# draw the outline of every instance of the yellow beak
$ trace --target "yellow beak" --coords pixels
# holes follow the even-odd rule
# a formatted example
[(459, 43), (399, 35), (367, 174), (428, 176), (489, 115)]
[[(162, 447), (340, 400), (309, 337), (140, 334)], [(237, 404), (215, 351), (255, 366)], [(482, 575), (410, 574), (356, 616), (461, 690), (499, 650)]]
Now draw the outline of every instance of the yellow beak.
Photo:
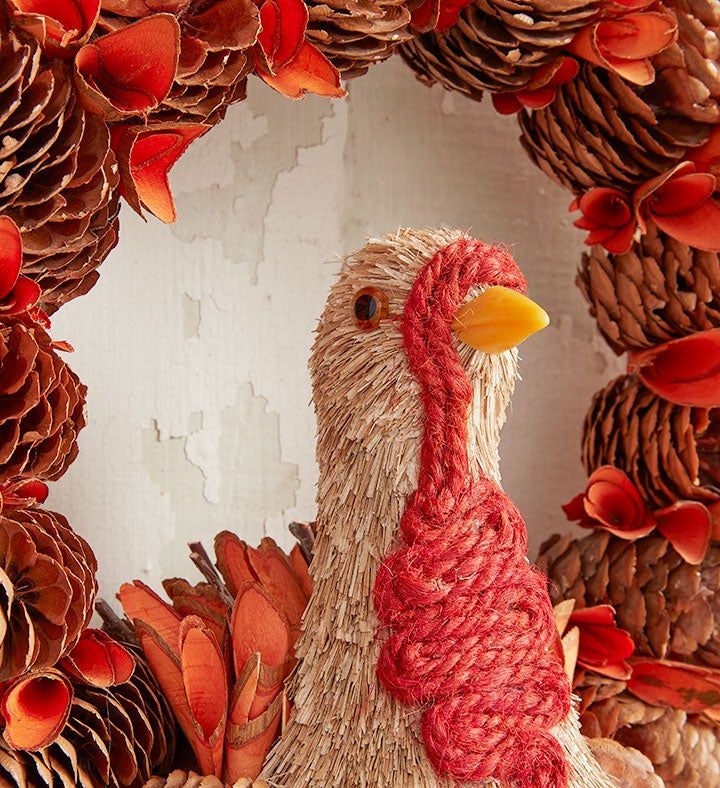
[(546, 327), (550, 322), (547, 313), (538, 305), (526, 296), (515, 290), (500, 286), (494, 286), (488, 288), (477, 297), (460, 307), (456, 314), (453, 328), (461, 341), (477, 350), (494, 354), (503, 352), (516, 346), (536, 332)]

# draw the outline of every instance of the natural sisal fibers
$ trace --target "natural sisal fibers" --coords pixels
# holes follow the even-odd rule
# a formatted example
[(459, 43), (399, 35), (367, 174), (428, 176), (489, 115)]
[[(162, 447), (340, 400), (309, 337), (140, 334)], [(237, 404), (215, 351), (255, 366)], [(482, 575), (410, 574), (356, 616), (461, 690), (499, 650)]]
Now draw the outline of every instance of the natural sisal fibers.
[[(408, 364), (398, 323), (418, 273), (438, 250), (463, 237), (461, 232), (404, 230), (396, 235), (372, 242), (348, 259), (321, 318), (311, 361), (318, 426), (318, 536), (312, 570), (316, 589), (306, 613), (298, 652), (302, 660), (294, 680), (294, 710), (285, 732), (271, 756), (264, 776), (272, 786), (425, 788), (450, 785), (450, 781), (438, 777), (426, 755), (419, 727), (420, 710), (406, 708), (381, 687), (375, 673), (382, 643), (375, 635), (378, 625), (371, 594), (381, 561), (397, 544), (399, 523), (409, 495), (417, 488), (423, 420), (420, 388)], [(471, 476), (499, 480), (497, 444), (517, 374), (517, 354), (513, 351), (488, 357), (458, 344), (456, 348), (473, 391), (468, 417), (468, 459)], [(573, 788), (608, 788), (611, 784), (596, 765), (578, 731), (575, 711), (554, 732), (568, 756)], [(382, 288), (388, 296), (390, 314), (398, 319), (384, 321), (372, 332), (359, 331), (350, 316), (354, 294), (366, 286)]]

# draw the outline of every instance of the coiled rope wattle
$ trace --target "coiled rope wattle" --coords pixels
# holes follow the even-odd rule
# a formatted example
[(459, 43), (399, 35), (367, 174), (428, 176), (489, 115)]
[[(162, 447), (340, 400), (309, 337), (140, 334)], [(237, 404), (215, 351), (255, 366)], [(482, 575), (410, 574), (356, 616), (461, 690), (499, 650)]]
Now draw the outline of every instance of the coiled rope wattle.
[(467, 417), (473, 390), (453, 345), (452, 321), (456, 311), (474, 285), (489, 284), (525, 290), (525, 280), (507, 250), (463, 238), (439, 251), (421, 270), (405, 306), (401, 327), (409, 364), (420, 385), (425, 418), (418, 486), (407, 504), (400, 523), (401, 545), (383, 560), (373, 592), (376, 610), (386, 635), (376, 674), (388, 691), (405, 704), (423, 707), (421, 729), (427, 754), (437, 772), (465, 782), (491, 777), (526, 788), (561, 788), (568, 783), (568, 767), (562, 749), (549, 731), (569, 714), (570, 687), (557, 654), (557, 637), (545, 578), (526, 562), (526, 527), (517, 509), (496, 483), (487, 478), (473, 479), (468, 462)]

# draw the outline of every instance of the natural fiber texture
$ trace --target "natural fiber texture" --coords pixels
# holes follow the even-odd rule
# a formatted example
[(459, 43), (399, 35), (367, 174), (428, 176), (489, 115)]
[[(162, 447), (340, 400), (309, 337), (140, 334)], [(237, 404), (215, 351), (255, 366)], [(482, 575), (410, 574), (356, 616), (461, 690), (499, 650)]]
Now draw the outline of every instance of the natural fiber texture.
[(264, 780), (251, 780), (247, 778), (238, 780), (230, 786), (213, 776), (202, 776), (190, 771), (175, 770), (166, 777), (153, 777), (145, 784), (144, 788), (270, 788)]
[(58, 479), (77, 455), (77, 434), (85, 424), (84, 411), (86, 388), (53, 348), (50, 338), (43, 329), (33, 324), (15, 323), (11, 325), (0, 325), (0, 484), (23, 479)]
[(21, 31), (10, 30), (2, 35), (0, 43), (0, 93), (3, 109), (0, 115), (0, 136), (4, 140), (0, 160), (0, 213), (13, 219), (22, 232), (24, 252), (23, 274), (36, 280), (44, 290), (40, 305), (50, 313), (63, 303), (89, 290), (97, 279), (96, 269), (117, 242), (118, 174), (114, 156), (109, 146), (109, 134), (106, 125), (83, 109), (77, 98), (69, 68), (56, 61), (49, 65), (43, 58), (37, 41)]
[(652, 60), (656, 70), (655, 82), (647, 89), (648, 100), (666, 113), (702, 122), (717, 123), (720, 119), (720, 77), (717, 66), (720, 56), (720, 5), (714, 0), (666, 0), (665, 5), (673, 10), (678, 20), (679, 40)]
[(106, 786), (110, 788), (142, 786), (153, 771), (167, 769), (173, 756), (175, 737), (174, 723), (168, 707), (149, 672), (140, 652), (133, 649), (136, 665), (134, 674), (128, 682), (104, 690), (77, 684), (69, 720), (61, 735), (49, 748), (37, 752), (13, 751), (0, 739), (0, 785), (20, 788), (49, 786), (96, 788)]
[(650, 760), (636, 749), (624, 746), (614, 740), (605, 738), (587, 740), (591, 751), (600, 765), (616, 782), (618, 788), (663, 788), (664, 784), (661, 778), (657, 776)]
[[(304, 633), (297, 647), (301, 662), (290, 690), (295, 704), (289, 725), (268, 761), (265, 778), (274, 786), (392, 785), (401, 788), (448, 785), (429, 764), (420, 735), (420, 710), (405, 708), (378, 684), (375, 671), (382, 641), (375, 636), (378, 621), (372, 602), (372, 591), (381, 560), (396, 545), (397, 529), (408, 498), (417, 485), (422, 431), (421, 391), (408, 365), (396, 319), (382, 321), (374, 331), (357, 331), (351, 312), (355, 292), (366, 286), (381, 288), (388, 297), (390, 315), (400, 316), (419, 271), (441, 249), (464, 236), (448, 231), (426, 232), (408, 230), (370, 244), (347, 260), (321, 320), (311, 362), (319, 433), (318, 456), (320, 467), (317, 538), (311, 570), (316, 587), (304, 619)], [(498, 437), (517, 374), (515, 352), (485, 357), (464, 346), (458, 352), (474, 396), (468, 415), (467, 452), (471, 476), (498, 479)], [(609, 786), (590, 756), (569, 718), (555, 733), (567, 751), (574, 786)]]
[(28, 670), (52, 666), (76, 644), (83, 629), (90, 621), (97, 584), (95, 578), (97, 564), (92, 550), (82, 537), (74, 533), (62, 515), (40, 509), (6, 510), (0, 516), (0, 585), (2, 589), (0, 608), (0, 681), (16, 677)]
[(564, 599), (575, 599), (578, 607), (589, 607), (600, 604), (610, 604), (616, 609), (618, 626), (631, 633), (637, 653), (655, 657), (697, 662), (720, 667), (720, 546), (712, 544), (701, 565), (694, 566), (684, 562), (664, 538), (654, 535), (635, 541), (623, 540), (604, 531), (594, 531), (581, 538), (554, 535), (541, 546), (537, 562), (540, 569), (549, 577), (551, 598), (556, 603)]
[(582, 459), (588, 474), (603, 465), (614, 465), (624, 471), (633, 481), (651, 506), (662, 507), (684, 499), (695, 500), (710, 504), (720, 500), (720, 470), (718, 466), (720, 435), (717, 409), (692, 408), (673, 404), (654, 395), (635, 376), (619, 376), (595, 395), (585, 420), (582, 450)]
[(581, 691), (588, 698), (595, 698), (582, 716), (583, 732), (590, 737), (613, 737), (619, 744), (642, 751), (652, 763), (656, 774), (667, 788), (717, 788), (720, 784), (720, 741), (717, 728), (701, 719), (688, 715), (679, 709), (651, 706), (624, 691), (624, 682), (605, 679), (599, 676), (594, 679), (593, 686)]
[(410, 13), (404, 0), (308, 0), (309, 18), (306, 38), (329, 58), (346, 80), (366, 73), (369, 67), (388, 58), (401, 43), (411, 38)]
[(546, 108), (532, 111), (523, 110), (519, 115), (523, 147), (538, 167), (553, 180), (576, 193), (584, 192), (596, 185), (629, 190), (659, 173), (667, 171), (684, 159), (687, 150), (703, 143), (708, 137), (711, 125), (661, 114), (643, 91), (612, 72), (584, 64), (576, 78), (558, 88), (554, 99)]
[[(185, 121), (214, 124), (223, 119), (228, 107), (246, 98), (247, 77), (254, 66), (251, 49), (256, 40), (259, 29), (258, 10), (252, 0), (191, 0), (178, 16), (182, 36), (178, 69), (172, 89), (167, 97), (153, 114), (154, 119), (162, 121)], [(103, 11), (99, 24), (102, 30), (116, 30), (135, 20)], [(154, 10), (166, 10), (167, 6), (148, 3), (147, 16)], [(120, 13), (122, 4), (113, 3), (112, 7)], [(130, 8), (138, 8), (137, 4), (129, 3)]]
[(597, 322), (599, 330), (618, 355), (632, 349), (645, 348), (696, 332), (720, 327), (720, 257), (715, 253), (694, 249), (667, 236), (650, 223), (647, 230), (625, 255), (612, 255), (599, 245), (594, 246), (583, 256), (577, 282), (590, 306), (590, 312)]
[(445, 32), (430, 32), (417, 36), (400, 47), (401, 56), (422, 81), (428, 84), (439, 83), (449, 90), (455, 90), (478, 100), (485, 89), (495, 92), (517, 91), (528, 84), (537, 69), (549, 63), (595, 15), (599, 6), (597, 0), (490, 0), (476, 0), (461, 11), (457, 24)]

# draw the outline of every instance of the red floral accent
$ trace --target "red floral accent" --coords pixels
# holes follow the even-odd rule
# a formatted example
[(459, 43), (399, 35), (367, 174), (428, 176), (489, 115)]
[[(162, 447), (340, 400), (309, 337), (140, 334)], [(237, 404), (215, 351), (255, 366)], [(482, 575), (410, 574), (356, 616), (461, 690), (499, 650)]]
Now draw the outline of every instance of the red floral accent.
[(82, 683), (104, 688), (124, 683), (130, 679), (135, 669), (135, 660), (128, 650), (101, 630), (95, 629), (86, 629), (69, 655), (61, 660), (60, 667), (70, 676)]
[(570, 629), (574, 626), (578, 628), (579, 633), (577, 659), (577, 664), (583, 668), (601, 675), (623, 680), (628, 679), (632, 671), (626, 660), (634, 653), (634, 643), (630, 634), (616, 625), (614, 608), (610, 605), (599, 605), (592, 607), (574, 610), (570, 616), (568, 625)]
[(0, 321), (5, 317), (16, 316), (27, 312), (32, 309), (40, 297), (41, 293), (40, 287), (31, 279), (20, 276), (23, 254), (21, 233), (10, 217), (0, 216)]
[(43, 503), (47, 498), (49, 491), (48, 485), (45, 482), (38, 480), (23, 481), (4, 485), (0, 488), (0, 511), (4, 508), (24, 508)]
[(693, 714), (701, 714), (714, 720), (720, 719), (720, 672), (716, 669), (667, 660), (637, 659), (631, 662), (632, 674), (626, 688), (642, 700), (653, 705), (674, 707)]
[(652, 512), (648, 508), (636, 486), (623, 471), (612, 466), (601, 466), (589, 478), (585, 492), (575, 497), (563, 507), (568, 519), (578, 522), (582, 527), (604, 529), (620, 538), (633, 540), (647, 535), (656, 529), (666, 538), (683, 559), (692, 564), (701, 563), (707, 551), (713, 529), (712, 515), (705, 505), (692, 501), (679, 501), (669, 507)]
[[(570, 52), (592, 63), (614, 72), (634, 84), (647, 85), (654, 81), (655, 72), (650, 59), (657, 55), (675, 42), (678, 34), (677, 21), (673, 14), (644, 10), (648, 3), (611, 3), (608, 9), (610, 15), (596, 21), (578, 33), (568, 47)], [(623, 13), (625, 6), (632, 13)]]
[(169, 172), (190, 144), (210, 128), (201, 124), (177, 123), (163, 123), (149, 126), (141, 125), (116, 125), (111, 128), (111, 145), (118, 159), (121, 179), (121, 193), (135, 211), (142, 216), (144, 207), (164, 222), (171, 223), (177, 219), (176, 209), (168, 179)]
[(574, 222), (575, 227), (590, 231), (584, 242), (588, 245), (600, 244), (609, 251), (616, 254), (624, 253), (631, 247), (637, 224), (630, 198), (619, 190), (606, 187), (598, 187), (590, 190), (570, 204), (571, 211), (581, 210), (583, 216)]
[(716, 175), (720, 173), (720, 127), (715, 126), (706, 141), (703, 145), (688, 152), (687, 159), (694, 163), (697, 172), (706, 172)]
[(525, 89), (515, 92), (492, 94), (492, 101), (495, 108), (500, 114), (514, 114), (523, 107), (530, 109), (540, 109), (549, 105), (554, 99), (559, 86), (571, 81), (576, 77), (579, 70), (579, 64), (574, 58), (562, 56), (546, 67), (539, 69), (536, 76)]
[(628, 372), (637, 372), (645, 385), (662, 398), (679, 405), (699, 407), (720, 407), (720, 329), (709, 329), (644, 350), (630, 352), (628, 356)]
[(638, 187), (631, 196), (618, 190), (605, 187), (595, 187), (573, 201), (569, 210), (580, 210), (584, 215), (574, 223), (577, 227), (591, 231), (585, 240), (586, 245), (601, 244), (612, 253), (621, 255), (630, 249), (636, 231), (646, 232), (647, 221), (652, 221), (664, 232), (683, 243), (707, 251), (720, 251), (720, 204), (715, 197), (717, 187), (716, 176), (708, 172), (697, 172), (693, 162), (686, 161), (667, 172), (650, 180)]
[(177, 69), (180, 44), (180, 29), (176, 18), (169, 14), (156, 14), (102, 36), (80, 49), (75, 58), (76, 81), (81, 98), (87, 107), (110, 121), (116, 121), (132, 115), (144, 115), (155, 109), (167, 96), (173, 84)]
[(51, 56), (67, 57), (71, 54), (64, 50), (73, 50), (87, 41), (95, 28), (99, 15), (101, 4), (100, 0), (8, 0), (13, 10), (13, 22), (35, 37)]
[(339, 98), (345, 96), (347, 92), (340, 86), (340, 74), (328, 59), (314, 46), (305, 40), (308, 18), (308, 10), (303, 0), (266, 0), (260, 6), (261, 31), (254, 49), (256, 71), (265, 82), (286, 97), (300, 99), (308, 92), (328, 97)]
[(419, 32), (428, 32), (432, 30), (440, 32), (447, 30), (456, 24), (460, 11), (472, 2), (472, 0), (426, 0), (411, 13), (411, 26)]

